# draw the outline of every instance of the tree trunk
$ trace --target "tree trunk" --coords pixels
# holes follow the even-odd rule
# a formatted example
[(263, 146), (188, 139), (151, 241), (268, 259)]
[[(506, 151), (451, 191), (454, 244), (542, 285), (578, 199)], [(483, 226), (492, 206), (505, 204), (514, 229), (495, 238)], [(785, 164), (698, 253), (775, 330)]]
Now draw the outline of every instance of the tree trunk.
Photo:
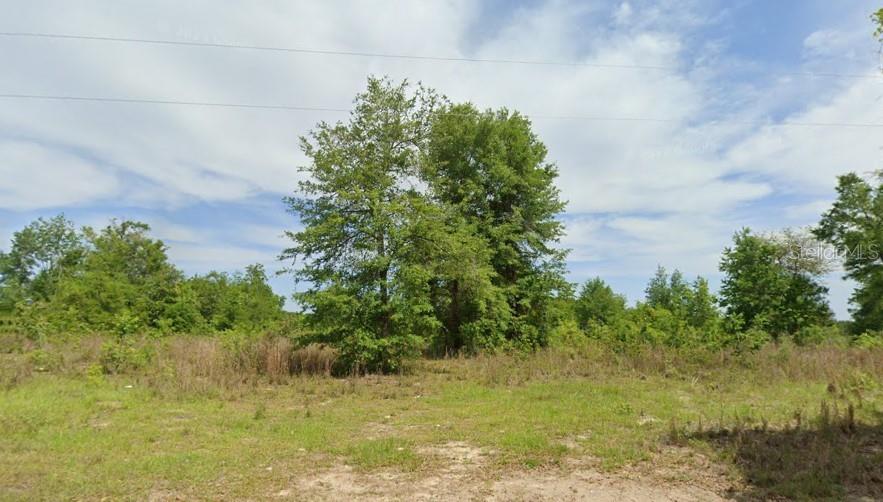
[[(380, 299), (381, 303), (380, 324), (380, 337), (385, 338), (389, 336), (390, 328), (389, 298), (388, 283), (388, 279), (389, 269), (388, 264), (384, 264), (383, 268), (380, 273)], [(377, 236), (378, 248), (378, 256), (383, 259), (386, 259), (385, 236), (381, 234)]]
[(449, 311), (445, 351), (447, 353), (452, 348), (459, 349), (462, 344), (460, 329), (461, 320), (460, 305), (459, 281), (455, 279), (451, 282), (449, 287), (451, 299), (451, 305)]

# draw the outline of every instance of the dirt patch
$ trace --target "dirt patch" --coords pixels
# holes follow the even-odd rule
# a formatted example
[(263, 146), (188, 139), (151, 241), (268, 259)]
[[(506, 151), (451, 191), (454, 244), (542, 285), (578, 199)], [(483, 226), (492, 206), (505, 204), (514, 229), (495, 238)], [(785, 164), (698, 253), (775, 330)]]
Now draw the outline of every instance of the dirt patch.
[(560, 468), (527, 470), (501, 471), (490, 462), (494, 454), (463, 442), (451, 442), (419, 449), (418, 453), (427, 457), (432, 468), (413, 473), (390, 470), (370, 473), (345, 465), (336, 465), (318, 472), (308, 479), (298, 480), (295, 486), (275, 490), (268, 498), (295, 500), (411, 500), (430, 501), (453, 500), (530, 501), (544, 500), (659, 501), (705, 501), (726, 500), (721, 494), (726, 493), (727, 481), (716, 473), (706, 473), (691, 480), (680, 480), (668, 473), (664, 479), (639, 469), (610, 474), (593, 468), (594, 461), (570, 462)]
[(176, 492), (167, 490), (152, 490), (148, 495), (146, 500), (149, 502), (170, 502), (188, 500), (185, 496)]
[(329, 500), (464, 500), (474, 500), (486, 498), (490, 484), (485, 481), (485, 465), (490, 453), (462, 442), (450, 442), (441, 445), (422, 447), (417, 452), (427, 458), (431, 467), (427, 472), (409, 473), (391, 470), (369, 473), (355, 469), (347, 465), (337, 465), (322, 471), (309, 479), (301, 480), (295, 488), (277, 491), (274, 497), (286, 499)]
[(665, 485), (646, 478), (627, 479), (589, 471), (580, 471), (569, 473), (532, 473), (510, 476), (495, 483), (492, 488), (492, 493), (488, 500), (497, 501), (571, 501), (585, 500), (604, 501), (704, 501), (727, 500), (716, 493), (703, 488), (686, 485)]
[(420, 454), (442, 462), (442, 469), (451, 472), (463, 472), (482, 467), (493, 453), (470, 445), (468, 443), (456, 441), (446, 443), (439, 445), (422, 447), (416, 451)]

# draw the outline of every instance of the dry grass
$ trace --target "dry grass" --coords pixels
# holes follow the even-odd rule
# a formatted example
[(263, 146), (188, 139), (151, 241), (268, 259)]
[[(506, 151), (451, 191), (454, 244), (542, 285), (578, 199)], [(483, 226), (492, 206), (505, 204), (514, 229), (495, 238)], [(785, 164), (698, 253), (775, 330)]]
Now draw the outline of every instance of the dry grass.
[(338, 351), (328, 346), (321, 344), (311, 344), (303, 348), (297, 350), (292, 353), (291, 362), (291, 368), (294, 373), (300, 374), (330, 376), (335, 363), (338, 357)]
[(287, 339), (283, 338), (267, 338), (260, 342), (261, 365), (259, 368), (259, 372), (267, 376), (271, 383), (279, 383), (285, 381), (291, 375), (292, 363), (291, 365), (293, 344)]
[(234, 363), (234, 359), (230, 357), (218, 340), (209, 338), (179, 338), (168, 341), (167, 350), (160, 351), (155, 362), (153, 386), (174, 382), (182, 391), (204, 393), (218, 387), (227, 388), (247, 377)]
[(473, 358), (457, 358), (423, 362), (429, 371), (455, 373), (459, 378), (473, 380), (492, 385), (516, 385), (538, 380), (581, 377), (596, 378), (619, 376), (642, 378), (653, 376), (680, 379), (719, 378), (734, 369), (749, 370), (752, 377), (763, 381), (800, 380), (823, 381), (836, 384), (860, 374), (883, 380), (883, 350), (844, 347), (824, 345), (801, 347), (785, 343), (779, 345), (770, 345), (756, 352), (740, 353), (731, 351), (677, 350), (659, 347), (636, 348), (628, 353), (620, 353), (600, 344), (589, 344), (576, 350), (549, 349), (532, 354), (507, 354), (479, 355)]
[(126, 374), (166, 395), (178, 392), (203, 394), (234, 393), (251, 388), (260, 383), (285, 384), (298, 375), (330, 376), (338, 354), (336, 350), (325, 345), (313, 344), (297, 349), (289, 338), (269, 335), (246, 335), (211, 337), (203, 336), (175, 336), (159, 339), (145, 337), (124, 340), (103, 336), (86, 336), (38, 343), (12, 334), (0, 336), (0, 387), (12, 388), (30, 379), (35, 373), (46, 372), (69, 376), (109, 373)]
[[(121, 357), (136, 359), (118, 371), (132, 374), (152, 386), (168, 391), (211, 393), (243, 390), (264, 382), (283, 385), (295, 376), (330, 376), (338, 357), (336, 350), (321, 343), (298, 348), (289, 338), (274, 335), (174, 336), (161, 339), (143, 338), (124, 341), (98, 336), (81, 337), (38, 344), (20, 337), (0, 336), (3, 362), (0, 372), (0, 385), (8, 388), (19, 384), (40, 371), (74, 375), (94, 372), (108, 349), (125, 347)], [(747, 374), (759, 381), (817, 381), (829, 383), (841, 392), (855, 392), (850, 380), (862, 376), (883, 381), (883, 350), (824, 345), (801, 347), (786, 343), (768, 346), (756, 352), (744, 353), (728, 351), (680, 350), (658, 347), (638, 347), (626, 353), (617, 352), (602, 344), (588, 343), (578, 348), (550, 349), (530, 354), (513, 353), (483, 354), (470, 358), (426, 359), (418, 362), (417, 371), (449, 374), (453, 379), (473, 381), (486, 385), (522, 385), (528, 382), (564, 378), (587, 378), (632, 377), (640, 379), (657, 376), (685, 380), (709, 379), (724, 380), (727, 373), (736, 370), (750, 370)]]

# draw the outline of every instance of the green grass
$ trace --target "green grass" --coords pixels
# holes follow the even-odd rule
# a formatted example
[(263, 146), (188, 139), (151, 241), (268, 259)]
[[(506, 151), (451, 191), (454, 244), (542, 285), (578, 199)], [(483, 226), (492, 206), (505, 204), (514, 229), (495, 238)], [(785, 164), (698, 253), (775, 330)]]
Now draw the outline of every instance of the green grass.
[(354, 444), (347, 451), (350, 459), (354, 464), (367, 469), (374, 469), (386, 467), (395, 467), (407, 470), (415, 470), (421, 464), (421, 459), (414, 451), (409, 442), (395, 437), (372, 439)]
[[(212, 498), (254, 497), (324, 466), (344, 463), (366, 471), (389, 469), (418, 472), (434, 469), (434, 460), (424, 447), (460, 440), (492, 453), (489, 469), (519, 469), (559, 465), (568, 457), (592, 457), (602, 469), (612, 470), (653, 458), (670, 440), (672, 424), (687, 431), (739, 423), (748, 426), (766, 423), (779, 428), (794, 422), (795, 412), (807, 417), (818, 411), (820, 402), (831, 398), (827, 379), (771, 377), (753, 369), (736, 367), (695, 377), (613, 372), (596, 376), (550, 375), (501, 384), (475, 375), (472, 362), (432, 363), (410, 375), (348, 379), (297, 376), (284, 385), (255, 384), (233, 394), (159, 391), (135, 375), (102, 377), (38, 373), (0, 394), (0, 499), (142, 499), (159, 490)], [(749, 460), (742, 446), (695, 434), (686, 444), (738, 467)], [(833, 493), (838, 478), (811, 476), (803, 478), (804, 493), (790, 485), (785, 472), (776, 479), (756, 481), (773, 485), (772, 494)], [(883, 398), (874, 378), (855, 413), (857, 423), (879, 427)], [(798, 449), (787, 460), (797, 463)]]

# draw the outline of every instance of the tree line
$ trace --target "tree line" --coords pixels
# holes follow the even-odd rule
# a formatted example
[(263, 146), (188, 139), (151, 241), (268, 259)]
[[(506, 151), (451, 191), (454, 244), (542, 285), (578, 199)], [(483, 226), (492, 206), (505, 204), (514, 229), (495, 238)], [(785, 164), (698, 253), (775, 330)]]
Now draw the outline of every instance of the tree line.
[(65, 332), (101, 331), (123, 335), (150, 331), (163, 333), (265, 328), (282, 318), (284, 298), (275, 295), (268, 284), (265, 269), (260, 265), (249, 266), (243, 272), (232, 274), (217, 272), (187, 277), (168, 260), (166, 244), (149, 236), (150, 226), (134, 221), (112, 221), (99, 231), (87, 226), (79, 230), (63, 214), (48, 219), (40, 218), (13, 234), (9, 252), (0, 252), (0, 312), (14, 313), (17, 327), (34, 337)]

